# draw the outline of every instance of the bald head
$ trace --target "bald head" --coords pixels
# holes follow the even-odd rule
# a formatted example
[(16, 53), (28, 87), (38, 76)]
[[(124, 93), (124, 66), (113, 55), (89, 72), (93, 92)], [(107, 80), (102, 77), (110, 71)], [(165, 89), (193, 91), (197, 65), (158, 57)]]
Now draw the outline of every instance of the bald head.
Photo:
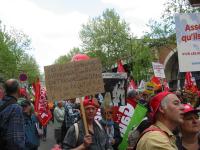
[(10, 79), (6, 81), (5, 84), (5, 88), (6, 94), (12, 96), (10, 95), (15, 95), (19, 93), (19, 84), (17, 80), (15, 79)]

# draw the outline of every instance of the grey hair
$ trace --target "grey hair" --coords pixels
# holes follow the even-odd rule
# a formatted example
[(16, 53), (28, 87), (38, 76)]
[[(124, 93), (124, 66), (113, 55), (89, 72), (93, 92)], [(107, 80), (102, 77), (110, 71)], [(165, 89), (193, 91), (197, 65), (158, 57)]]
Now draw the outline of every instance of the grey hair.
[(165, 96), (161, 102), (160, 106), (163, 108), (167, 108), (168, 102), (169, 104), (169, 99), (168, 95), (166, 96)]

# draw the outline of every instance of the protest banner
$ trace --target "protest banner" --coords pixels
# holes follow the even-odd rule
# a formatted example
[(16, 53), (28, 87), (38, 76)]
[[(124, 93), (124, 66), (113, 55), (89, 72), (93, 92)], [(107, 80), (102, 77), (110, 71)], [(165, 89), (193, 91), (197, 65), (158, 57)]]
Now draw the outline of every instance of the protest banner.
[(151, 82), (147, 82), (145, 86), (145, 92), (149, 94), (154, 94), (155, 86), (155, 84)]
[(55, 65), (47, 66), (44, 67), (45, 73), (45, 80), (46, 84), (47, 92), (49, 99), (54, 100), (63, 99), (67, 99), (81, 97), (89, 95), (93, 95), (99, 93), (103, 93), (104, 91), (104, 87), (102, 75), (102, 66), (99, 60), (97, 59), (91, 59), (87, 60), (79, 61), (75, 62), (71, 62), (66, 64), (59, 64)]
[[(133, 113), (133, 116), (130, 118), (124, 118), (124, 121), (127, 122), (127, 126), (128, 125), (123, 135), (123, 139), (120, 145), (119, 146), (119, 150), (126, 150), (126, 149), (128, 146), (128, 141), (127, 143), (128, 137), (128, 135), (131, 130), (135, 127), (137, 127), (142, 120), (145, 116), (147, 111), (147, 108), (140, 104), (137, 104), (137, 105)], [(125, 110), (124, 112), (126, 112)]]
[(177, 47), (178, 51), (179, 67), (180, 72), (200, 71), (200, 18), (200, 13), (193, 13), (189, 14), (183, 13), (185, 14), (177, 14), (175, 15), (176, 33)]
[(135, 107), (136, 105), (134, 101), (128, 100), (127, 99), (127, 104), (124, 106), (119, 106), (117, 111), (116, 112), (115, 116), (114, 121), (119, 124), (120, 132), (121, 136), (123, 137), (126, 131), (127, 127), (129, 124), (132, 117), (134, 113)]
[(103, 80), (104, 79), (127, 79), (127, 73), (113, 73), (115, 72), (110, 73), (106, 72), (108, 73), (102, 73)]
[(144, 91), (145, 89), (146, 82), (143, 80), (142, 79), (138, 87), (139, 92), (140, 91)]
[(47, 99), (46, 93), (46, 89), (45, 88), (41, 86), (39, 79), (38, 79), (36, 83), (33, 84), (33, 86), (35, 94), (35, 101), (34, 108), (36, 113), (37, 111), (38, 115), (38, 119), (42, 126), (46, 126), (52, 117), (52, 115), (49, 109)]
[(164, 68), (163, 64), (161, 64), (157, 62), (152, 62), (153, 69), (155, 77), (164, 78), (165, 78), (165, 75)]
[(105, 92), (109, 92), (111, 95), (111, 100), (114, 106), (121, 106), (126, 104), (125, 98), (126, 100), (126, 92), (127, 88), (126, 90), (127, 78), (127, 73), (102, 73), (102, 75), (104, 82)]

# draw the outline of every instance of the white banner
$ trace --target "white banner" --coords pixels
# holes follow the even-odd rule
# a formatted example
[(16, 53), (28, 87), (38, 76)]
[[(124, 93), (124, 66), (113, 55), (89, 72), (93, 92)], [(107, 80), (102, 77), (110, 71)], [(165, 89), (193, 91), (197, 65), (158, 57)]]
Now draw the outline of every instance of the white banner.
[(165, 78), (164, 67), (162, 64), (156, 62), (152, 62), (152, 64), (154, 72), (155, 77), (164, 78)]
[(146, 82), (143, 80), (142, 79), (138, 88), (140, 90), (145, 90), (145, 88)]
[(179, 68), (180, 72), (185, 72), (200, 71), (200, 13), (197, 13), (193, 14), (177, 14), (175, 15), (176, 33), (177, 46), (178, 52), (179, 64)]
[(116, 79), (127, 79), (127, 73), (117, 73), (111, 72), (113, 73), (102, 73), (103, 80), (104, 79), (108, 79), (106, 78), (113, 79), (111, 78)]

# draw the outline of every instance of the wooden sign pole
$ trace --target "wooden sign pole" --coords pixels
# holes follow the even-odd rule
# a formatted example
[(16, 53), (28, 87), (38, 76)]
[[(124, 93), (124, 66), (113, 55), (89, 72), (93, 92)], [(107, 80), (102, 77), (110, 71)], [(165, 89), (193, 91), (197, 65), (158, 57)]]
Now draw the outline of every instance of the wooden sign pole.
[(89, 134), (88, 127), (86, 119), (85, 110), (83, 105), (83, 101), (82, 98), (79, 98), (80, 102), (80, 106), (82, 114), (82, 118), (85, 130), (86, 135)]

